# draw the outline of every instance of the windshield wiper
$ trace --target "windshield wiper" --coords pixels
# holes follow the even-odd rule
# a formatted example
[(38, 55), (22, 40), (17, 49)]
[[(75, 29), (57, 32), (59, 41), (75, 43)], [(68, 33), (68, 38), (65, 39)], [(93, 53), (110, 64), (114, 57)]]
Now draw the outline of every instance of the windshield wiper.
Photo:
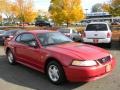
[(49, 43), (51, 44), (42, 45), (44, 46), (55, 45), (58, 43)]

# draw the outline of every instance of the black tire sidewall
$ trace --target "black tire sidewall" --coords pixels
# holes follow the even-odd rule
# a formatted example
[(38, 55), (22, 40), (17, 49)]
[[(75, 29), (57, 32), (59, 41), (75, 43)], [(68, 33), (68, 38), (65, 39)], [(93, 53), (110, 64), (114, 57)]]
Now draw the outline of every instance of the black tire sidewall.
[(8, 54), (11, 53), (13, 55), (13, 59), (11, 63), (9, 60), (8, 60), (9, 64), (13, 65), (17, 62), (15, 62), (15, 58), (13, 52), (10, 50), (8, 50), (7, 53), (7, 58), (8, 58)]
[(106, 47), (111, 48), (112, 43), (111, 42), (106, 45), (108, 46)]
[[(54, 84), (59, 85), (59, 84), (63, 84), (65, 80), (65, 76), (64, 71), (62, 67), (59, 63), (55, 61), (52, 61), (48, 63), (47, 68), (46, 70), (48, 79)], [(51, 80), (51, 79), (48, 73), (48, 70), (51, 65), (54, 65), (58, 68), (59, 72), (59, 77), (58, 81), (55, 82)]]

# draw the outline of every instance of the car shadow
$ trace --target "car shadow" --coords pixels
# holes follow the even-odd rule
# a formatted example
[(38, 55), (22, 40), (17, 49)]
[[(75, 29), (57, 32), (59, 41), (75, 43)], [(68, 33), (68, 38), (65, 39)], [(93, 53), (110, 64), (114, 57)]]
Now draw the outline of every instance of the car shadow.
[(118, 41), (112, 41), (111, 47), (110, 49), (107, 45), (105, 46), (104, 44), (100, 45), (99, 46), (108, 50), (120, 50), (120, 42)]
[(120, 41), (112, 41), (112, 46), (110, 50), (120, 50)]
[(10, 65), (7, 61), (6, 57), (3, 55), (1, 55), (0, 58), (0, 79), (2, 79), (7, 82), (20, 86), (26, 87), (31, 89), (40, 90), (71, 90), (75, 88), (79, 87), (87, 83), (70, 83), (66, 82), (65, 84), (61, 85), (55, 85), (48, 81), (47, 77), (43, 74), (37, 71), (31, 69), (20, 64), (14, 65)]

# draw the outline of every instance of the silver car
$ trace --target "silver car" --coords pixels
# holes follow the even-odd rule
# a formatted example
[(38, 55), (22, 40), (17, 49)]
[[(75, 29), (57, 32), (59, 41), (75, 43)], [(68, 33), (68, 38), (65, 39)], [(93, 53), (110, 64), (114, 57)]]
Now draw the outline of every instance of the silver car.
[(76, 32), (78, 31), (72, 28), (61, 28), (57, 30), (62, 33), (68, 37), (75, 41), (81, 41), (81, 34), (78, 32)]

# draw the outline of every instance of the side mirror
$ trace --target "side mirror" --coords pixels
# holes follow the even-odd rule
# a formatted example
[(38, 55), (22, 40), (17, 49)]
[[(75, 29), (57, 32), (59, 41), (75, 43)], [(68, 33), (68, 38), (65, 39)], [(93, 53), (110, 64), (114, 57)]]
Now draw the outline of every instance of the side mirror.
[(30, 48), (31, 47), (37, 48), (38, 46), (37, 42), (35, 41), (30, 41), (29, 44)]
[(12, 39), (14, 36), (4, 36), (3, 38), (4, 40), (8, 40), (8, 41)]
[(11, 35), (9, 36), (4, 36), (4, 39), (11, 38), (15, 37)]

